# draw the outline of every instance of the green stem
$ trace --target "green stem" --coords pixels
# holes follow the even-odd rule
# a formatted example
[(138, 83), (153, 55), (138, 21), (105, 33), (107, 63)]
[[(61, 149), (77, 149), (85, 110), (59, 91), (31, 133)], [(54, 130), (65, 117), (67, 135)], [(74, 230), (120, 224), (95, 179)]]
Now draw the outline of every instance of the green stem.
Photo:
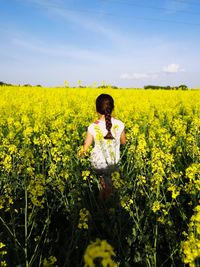
[(13, 238), (17, 244), (18, 246), (22, 248), (22, 246), (16, 237), (16, 236), (11, 230), (1, 216), (0, 215), (0, 220), (9, 233)]
[(152, 267), (151, 262), (149, 259), (149, 256), (147, 254), (147, 260), (146, 258), (147, 264), (147, 266)]
[(158, 225), (156, 221), (155, 232), (154, 246), (153, 255), (153, 259), (154, 263), (153, 261), (153, 266), (157, 267), (155, 266), (157, 266), (157, 243), (158, 229)]
[(48, 226), (50, 221), (48, 217), (45, 222), (45, 224), (42, 231), (40, 235), (40, 237), (35, 247), (34, 252), (30, 260), (30, 262), (28, 266), (25, 267), (31, 267), (37, 254), (37, 253), (39, 246), (39, 245), (43, 237), (44, 233), (46, 230), (47, 226)]
[(28, 222), (28, 214), (27, 216), (28, 210), (28, 202), (27, 189), (25, 186), (25, 212), (24, 216), (25, 224), (24, 228), (25, 240), (24, 250), (25, 256), (25, 266), (28, 267), (29, 267), (28, 260), (28, 250), (27, 252), (28, 248), (28, 228), (27, 230), (28, 224), (27, 226)]
[[(156, 267), (157, 263), (157, 243), (158, 231), (157, 216), (156, 217), (155, 233), (154, 236), (155, 236), (154, 240), (153, 255), (153, 264), (152, 266)], [(156, 197), (157, 201), (160, 193), (160, 184), (158, 182), (157, 186)]]

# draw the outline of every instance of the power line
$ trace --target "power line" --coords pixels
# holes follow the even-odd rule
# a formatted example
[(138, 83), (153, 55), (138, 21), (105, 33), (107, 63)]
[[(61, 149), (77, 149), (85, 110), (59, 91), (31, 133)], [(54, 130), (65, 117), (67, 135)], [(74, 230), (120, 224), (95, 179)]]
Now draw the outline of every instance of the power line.
[[(200, 6), (200, 2), (196, 3), (198, 2), (194, 2), (183, 0), (171, 0), (172, 2), (183, 3), (190, 5)], [(124, 4), (133, 4), (133, 2), (123, 1)], [(107, 1), (105, 0), (100, 0), (103, 1)], [(106, 0), (108, 1), (110, 0)]]
[[(195, 26), (200, 26), (200, 23), (194, 23), (182, 21), (173, 20), (163, 19), (154, 18), (141, 16), (129, 15), (125, 15), (103, 12), (101, 12), (94, 10), (80, 9), (66, 8), (62, 5), (63, 6), (59, 6), (58, 4), (47, 3), (49, 4), (32, 3), (33, 6), (37, 7), (39, 6), (45, 8), (53, 8), (64, 11), (65, 10), (69, 12), (79, 13), (94, 14), (99, 16), (114, 17), (115, 17), (119, 19), (132, 19), (137, 20), (152, 21), (156, 22), (169, 23), (182, 25)], [(20, 1), (22, 0), (17, 0)]]
[(182, 21), (173, 20), (161, 19), (152, 18), (148, 17), (139, 16), (131, 15), (133, 16), (127, 15), (120, 15), (111, 13), (103, 12), (98, 12), (91, 10), (73, 9), (66, 9), (67, 11), (72, 12), (77, 12), (90, 14), (94, 14), (102, 16), (113, 17), (115, 17), (119, 19), (132, 19), (150, 21), (165, 22), (175, 24), (185, 25), (196, 26), (200, 26), (200, 23), (193, 23)]
[(113, 16), (113, 17), (129, 19), (131, 18), (134, 19), (150, 21), (165, 22), (174, 24), (178, 24), (194, 26), (200, 26), (200, 23), (192, 23), (183, 21), (171, 20), (163, 19), (159, 19), (147, 17), (135, 16), (136, 15), (130, 16), (121, 16), (120, 14), (120, 16), (113, 14), (109, 13), (105, 13), (102, 15), (109, 16)]

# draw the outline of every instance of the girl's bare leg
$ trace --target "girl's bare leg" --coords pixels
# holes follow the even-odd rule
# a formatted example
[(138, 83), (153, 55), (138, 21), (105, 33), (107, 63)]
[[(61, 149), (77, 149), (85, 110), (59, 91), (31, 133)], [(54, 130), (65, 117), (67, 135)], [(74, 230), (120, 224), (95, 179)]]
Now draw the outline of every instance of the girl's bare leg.
[(100, 180), (100, 184), (102, 188), (99, 193), (99, 197), (101, 201), (102, 200), (104, 201), (109, 199), (113, 191), (112, 185), (108, 185), (105, 180), (103, 176), (100, 176), (99, 179)]

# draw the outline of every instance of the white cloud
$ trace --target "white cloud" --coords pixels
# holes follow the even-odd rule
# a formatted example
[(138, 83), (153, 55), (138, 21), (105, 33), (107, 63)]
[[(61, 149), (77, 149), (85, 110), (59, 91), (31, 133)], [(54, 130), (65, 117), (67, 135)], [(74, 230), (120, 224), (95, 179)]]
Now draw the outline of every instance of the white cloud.
[(148, 78), (153, 79), (157, 77), (157, 74), (155, 73), (124, 73), (120, 75), (120, 79), (131, 80), (137, 80), (146, 79)]
[(185, 70), (179, 67), (181, 66), (178, 64), (173, 63), (163, 68), (163, 72), (168, 73), (173, 73), (184, 72)]
[(151, 80), (163, 77), (166, 75), (164, 74), (173, 74), (182, 72), (186, 71), (182, 68), (181, 68), (179, 64), (178, 64), (173, 63), (166, 66), (161, 70), (153, 72), (139, 73), (123, 73), (120, 75), (120, 79), (129, 80), (140, 80), (151, 79)]

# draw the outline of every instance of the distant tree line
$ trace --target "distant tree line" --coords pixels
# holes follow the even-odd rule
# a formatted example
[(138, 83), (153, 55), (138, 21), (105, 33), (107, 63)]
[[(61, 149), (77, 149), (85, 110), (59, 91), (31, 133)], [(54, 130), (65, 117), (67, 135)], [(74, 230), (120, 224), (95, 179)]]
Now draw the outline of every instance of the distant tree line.
[(143, 89), (151, 89), (155, 90), (153, 89), (157, 90), (155, 89), (170, 90), (186, 90), (190, 89), (185, 85), (175, 86), (158, 86), (152, 85), (148, 85), (143, 87), (145, 88)]
[(11, 84), (9, 84), (2, 81), (0, 81), (0, 86), (14, 86)]
[(101, 85), (96, 87), (83, 85), (78, 85), (80, 86), (66, 87), (67, 88), (76, 88), (74, 89), (79, 88), (93, 88), (106, 89), (110, 88), (114, 89), (118, 89), (118, 87), (117, 86), (109, 85)]
[(118, 89), (118, 87), (113, 85), (101, 85), (96, 88), (107, 88)]
[[(0, 86), (16, 86), (14, 84), (6, 83), (2, 81), (0, 81)], [(21, 86), (29, 87), (32, 87), (32, 85), (30, 84), (25, 84)], [(36, 87), (43, 87), (40, 85), (36, 85)], [(20, 85), (19, 84), (19, 86), (20, 86)]]
[[(189, 89), (186, 85), (174, 86), (167, 86), (151, 85), (147, 85), (143, 87), (145, 88), (143, 89), (148, 89), (159, 90), (157, 89), (166, 90), (189, 90)], [(118, 89), (118, 87), (114, 85), (109, 85), (103, 84), (102, 85), (95, 87), (97, 88), (107, 89), (106, 88)], [(15, 85), (1, 81), (0, 82), (0, 86), (15, 86)], [(80, 80), (79, 83), (78, 88), (88, 88), (88, 86), (81, 85), (81, 84)], [(23, 85), (18, 85), (21, 86), (27, 87), (31, 87), (34, 85), (29, 84), (25, 84)], [(33, 87), (43, 87), (40, 85), (36, 85)], [(77, 88), (77, 86), (74, 86), (70, 88)], [(66, 88), (69, 88), (69, 84), (68, 87), (66, 84)]]

